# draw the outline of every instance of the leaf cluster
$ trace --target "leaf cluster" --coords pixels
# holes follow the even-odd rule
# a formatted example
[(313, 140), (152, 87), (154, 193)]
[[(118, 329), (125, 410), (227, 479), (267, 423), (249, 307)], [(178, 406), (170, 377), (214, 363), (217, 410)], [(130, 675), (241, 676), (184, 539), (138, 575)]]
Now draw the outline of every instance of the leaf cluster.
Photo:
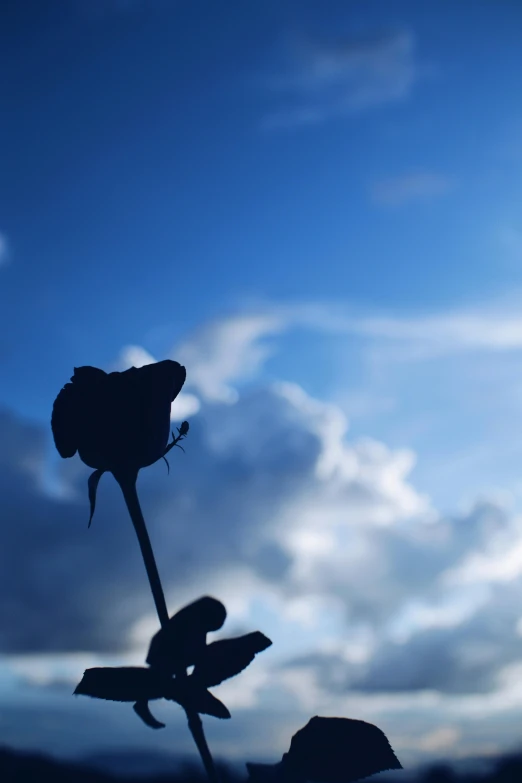
[[(151, 641), (146, 661), (149, 667), (97, 667), (86, 670), (74, 693), (112, 701), (133, 702), (135, 711), (144, 722), (152, 728), (165, 727), (150, 712), (147, 702), (163, 698), (180, 704), (184, 709), (224, 719), (231, 717), (228, 707), (207, 690), (242, 672), (254, 659), (256, 654), (268, 648), (273, 642), (259, 631), (207, 644), (207, 633), (219, 630), (226, 620), (226, 607), (215, 598), (205, 596), (183, 608), (170, 618), (168, 625), (157, 632)], [(193, 667), (191, 674), (186, 673), (189, 667)]]

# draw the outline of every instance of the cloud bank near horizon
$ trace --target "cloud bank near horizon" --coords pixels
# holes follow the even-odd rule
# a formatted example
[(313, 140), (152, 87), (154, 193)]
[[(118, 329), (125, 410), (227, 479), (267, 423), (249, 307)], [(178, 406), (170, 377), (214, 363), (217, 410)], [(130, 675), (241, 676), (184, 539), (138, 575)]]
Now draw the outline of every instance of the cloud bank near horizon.
[[(274, 640), (274, 648), (243, 677), (240, 688), (232, 683), (221, 686), (223, 698), (246, 712), (283, 693), (295, 710), (344, 709), (354, 702), (366, 717), (420, 708), (436, 695), (438, 715), (445, 718), (481, 703), (486, 711), (522, 706), (522, 694), (514, 686), (522, 624), (518, 603), (522, 582), (522, 518), (496, 499), (480, 499), (464, 513), (441, 514), (410, 478), (417, 456), (409, 449), (392, 449), (374, 438), (350, 438), (347, 416), (337, 404), (312, 397), (299, 385), (290, 381), (255, 382), (256, 374), (271, 353), (262, 338), (281, 335), (291, 322), (289, 316), (242, 315), (204, 326), (172, 352), (194, 370), (182, 406), (194, 413), (186, 455), (180, 454), (168, 477), (159, 463), (140, 476), (140, 494), (172, 611), (203, 593), (216, 594), (229, 608), (228, 634), (258, 628)], [(8, 670), (38, 687), (75, 678), (75, 662), (142, 657), (156, 624), (139, 551), (115, 483), (103, 477), (93, 527), (87, 531), (87, 468), (75, 459), (59, 464), (60, 493), (49, 494), (45, 487), (49, 433), (7, 411), (2, 412), (1, 486), (4, 508), (0, 602), (1, 647)], [(488, 351), (514, 344), (514, 329), (498, 328), (499, 340), (484, 339), (482, 328), (463, 330), (463, 344)], [(456, 337), (464, 321), (452, 315), (443, 329), (441, 318), (424, 319), (425, 333)], [(123, 349), (118, 366), (155, 360), (144, 348), (133, 346)], [(396, 319), (385, 339), (410, 339), (405, 320)], [(361, 319), (358, 327), (380, 334), (384, 321)], [(426, 716), (425, 736), (435, 729)], [(418, 320), (411, 340), (420, 339)]]

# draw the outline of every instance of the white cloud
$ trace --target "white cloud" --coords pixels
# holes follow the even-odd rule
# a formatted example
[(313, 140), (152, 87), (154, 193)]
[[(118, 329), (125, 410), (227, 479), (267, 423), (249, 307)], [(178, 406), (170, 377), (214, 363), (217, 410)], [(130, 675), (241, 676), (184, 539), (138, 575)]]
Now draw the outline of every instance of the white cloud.
[[(455, 517), (439, 514), (411, 479), (417, 456), (409, 449), (394, 449), (375, 439), (351, 437), (346, 415), (333, 403), (314, 398), (297, 384), (282, 382), (236, 389), (235, 383), (258, 372), (269, 351), (262, 339), (296, 325), (314, 324), (332, 331), (365, 334), (380, 340), (440, 342), (445, 350), (489, 349), (513, 344), (509, 314), (489, 311), (413, 318), (349, 317), (334, 309), (278, 307), (218, 321), (189, 337), (171, 356), (185, 363), (200, 405), (198, 423), (169, 479), (155, 468), (142, 472), (141, 497), (171, 608), (207, 592), (224, 600), (230, 612), (224, 635), (259, 628), (275, 641), (244, 677), (216, 692), (245, 715), (274, 699), (287, 700), (305, 722), (311, 714), (343, 714), (376, 722), (393, 737), (412, 723), (418, 751), (429, 755), (452, 743), (450, 731), (462, 733), (457, 745), (468, 747), (479, 729), (470, 719), (480, 704), (484, 717), (522, 709), (522, 692), (505, 684), (519, 655), (522, 523), (498, 500), (479, 503)], [(35, 492), (19, 491), (27, 482), (26, 459), (33, 454), (33, 473), (42, 462), (34, 432), (10, 434), (4, 422), (3, 452), (13, 471), (2, 489), (17, 524), (3, 526), (10, 532), (0, 573), (1, 621), (4, 649), (62, 649), (70, 637), (83, 649), (126, 637), (139, 664), (148, 638), (157, 625), (143, 581), (134, 586), (141, 563), (113, 483), (102, 482), (93, 529), (87, 533), (85, 475), (71, 472), (69, 497), (60, 501)], [(155, 359), (143, 349), (131, 345), (121, 353), (124, 364), (139, 366)], [(46, 519), (46, 536), (63, 543), (59, 550), (37, 538), (31, 547), (40, 519)], [(57, 668), (39, 661), (33, 678), (43, 683)], [(9, 565), (23, 561), (30, 580), (11, 579)], [(12, 623), (12, 610), (29, 619), (31, 628)], [(58, 609), (42, 621), (39, 600)], [(99, 598), (112, 592), (118, 614), (115, 619), (112, 603)], [(45, 562), (46, 588), (42, 596), (42, 566)], [(31, 667), (19, 660), (19, 675)], [(51, 572), (59, 581), (55, 592)], [(64, 598), (61, 585), (70, 585)]]
[(371, 197), (378, 205), (397, 207), (411, 202), (426, 201), (445, 194), (452, 189), (453, 183), (451, 179), (443, 175), (432, 172), (418, 171), (391, 178), (377, 181), (370, 186), (369, 191)]
[[(179, 407), (179, 419), (197, 412), (200, 398), (208, 402), (232, 404), (239, 398), (235, 383), (255, 378), (262, 369), (264, 363), (276, 351), (276, 345), (267, 343), (266, 338), (275, 337), (293, 329), (312, 329), (332, 335), (346, 334), (371, 340), (370, 350), (382, 348), (381, 356), (393, 361), (426, 359), (466, 352), (500, 352), (517, 351), (522, 348), (522, 319), (517, 301), (473, 308), (469, 307), (435, 314), (410, 316), (369, 314), (362, 312), (352, 312), (350, 306), (337, 303), (267, 304), (260, 306), (252, 313), (241, 312), (220, 318), (202, 327), (176, 346), (169, 356), (187, 366), (187, 382), (175, 410)], [(138, 367), (158, 360), (142, 347), (131, 344), (122, 350), (117, 368)], [(393, 404), (387, 399), (385, 408)], [(345, 426), (337, 422), (333, 427)]]
[(130, 345), (123, 348), (121, 352), (118, 364), (120, 369), (123, 370), (133, 366), (139, 368), (156, 362), (157, 360), (141, 346), (134, 345)]
[(468, 552), (465, 558), (458, 566), (445, 572), (444, 578), (447, 584), (462, 585), (478, 583), (482, 584), (495, 583), (509, 583), (522, 577), (522, 517), (515, 516), (510, 519), (510, 525), (503, 530), (491, 532), (487, 549), (479, 549)]
[(237, 391), (230, 385), (231, 381), (252, 377), (262, 364), (271, 354), (271, 348), (265, 344), (261, 344), (260, 340), (269, 335), (275, 335), (284, 329), (286, 324), (283, 318), (275, 313), (262, 313), (258, 315), (240, 315), (220, 319), (205, 325), (175, 349), (171, 357), (187, 366), (187, 383), (192, 387), (206, 400), (223, 403), (233, 403), (238, 399)]
[[(402, 346), (403, 354), (394, 353), (392, 357), (423, 358), (466, 351), (509, 351), (522, 349), (522, 339), (521, 292), (513, 292), (509, 300), (474, 307), (468, 306), (433, 314), (421, 314), (413, 316), (370, 314), (352, 309), (349, 304), (331, 303), (304, 304), (294, 307), (280, 307), (287, 327), (307, 326), (332, 334), (350, 334), (379, 341), (389, 351), (390, 345)], [(279, 312), (277, 306), (273, 310)]]
[(285, 106), (265, 117), (265, 128), (274, 128), (318, 123), (337, 116), (363, 112), (373, 107), (405, 99), (409, 96), (419, 76), (420, 70), (415, 60), (415, 42), (412, 34), (405, 31), (334, 41), (301, 38), (294, 41), (294, 45), (287, 52), (288, 61), (280, 73), (271, 80), (270, 88), (286, 97)]
[(522, 317), (516, 314), (487, 312), (459, 312), (444, 314), (440, 316), (411, 318), (386, 318), (362, 319), (353, 325), (353, 330), (358, 333), (390, 340), (405, 341), (422, 344), (437, 351), (471, 350), (475, 349), (508, 350), (522, 348)]
[(171, 421), (182, 421), (191, 417), (198, 413), (201, 407), (199, 399), (195, 395), (185, 392), (181, 392), (171, 405)]

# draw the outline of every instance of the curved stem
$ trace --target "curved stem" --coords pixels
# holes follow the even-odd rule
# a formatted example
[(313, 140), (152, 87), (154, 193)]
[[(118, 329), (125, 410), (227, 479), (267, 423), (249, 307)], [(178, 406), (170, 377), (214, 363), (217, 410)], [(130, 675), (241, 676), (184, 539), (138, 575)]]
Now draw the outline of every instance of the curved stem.
[(159, 619), (162, 627), (167, 627), (169, 617), (163, 590), (150, 540), (136, 490), (137, 471), (135, 475), (114, 475), (121, 488), (128, 510), (136, 532)]
[[(136, 532), (160, 623), (163, 630), (168, 626), (169, 617), (166, 602), (152, 547), (139, 501), (136, 485), (138, 472), (123, 475), (114, 473), (115, 478), (121, 488), (127, 508)], [(198, 712), (186, 706), (184, 708), (187, 716), (189, 728), (199, 752), (210, 783), (220, 783), (212, 756), (205, 738), (202, 722)], [(176, 673), (176, 677), (187, 677), (187, 670), (183, 669)]]

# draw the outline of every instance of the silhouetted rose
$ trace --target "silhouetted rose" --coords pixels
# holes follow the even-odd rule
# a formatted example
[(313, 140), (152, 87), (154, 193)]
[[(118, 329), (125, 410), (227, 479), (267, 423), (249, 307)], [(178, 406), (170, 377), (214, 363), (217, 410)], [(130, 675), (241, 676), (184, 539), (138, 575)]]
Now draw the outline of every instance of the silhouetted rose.
[(101, 471), (122, 472), (130, 469), (136, 471), (152, 464), (165, 455), (170, 432), (170, 405), (180, 392), (186, 377), (186, 369), (176, 361), (166, 360), (139, 368), (133, 367), (123, 372), (107, 373), (98, 368), (87, 366), (76, 368), (70, 382), (63, 387), (54, 403), (51, 424), (56, 448), (62, 457), (69, 458), (78, 453), (84, 464)]

